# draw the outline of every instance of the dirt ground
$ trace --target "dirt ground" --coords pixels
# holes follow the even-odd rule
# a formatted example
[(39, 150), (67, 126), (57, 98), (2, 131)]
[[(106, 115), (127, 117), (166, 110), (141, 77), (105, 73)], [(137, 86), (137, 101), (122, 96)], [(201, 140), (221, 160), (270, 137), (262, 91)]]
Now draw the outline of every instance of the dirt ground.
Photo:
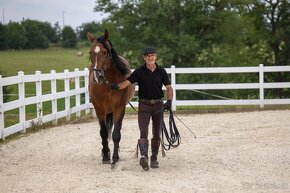
[[(202, 192), (206, 193), (213, 192), (223, 193), (228, 192), (290, 192), (290, 110), (268, 111), (233, 113), (205, 114), (176, 114), (196, 135), (196, 140), (192, 134), (179, 120), (175, 119), (182, 138), (180, 146), (166, 152), (166, 157), (162, 157), (160, 151), (159, 158), (160, 168), (143, 171), (138, 162), (133, 156), (139, 134), (136, 114), (127, 114), (124, 119), (122, 131), (122, 139), (120, 145), (120, 154), (121, 160), (116, 169), (112, 170), (110, 165), (102, 165), (101, 160), (101, 142), (97, 121), (90, 123), (65, 125), (37, 132), (0, 146), (0, 192), (7, 193), (17, 192), (21, 193), (25, 192), (72, 193), (126, 193), (171, 192), (185, 193)], [(112, 151), (112, 144), (110, 140), (110, 146)]]

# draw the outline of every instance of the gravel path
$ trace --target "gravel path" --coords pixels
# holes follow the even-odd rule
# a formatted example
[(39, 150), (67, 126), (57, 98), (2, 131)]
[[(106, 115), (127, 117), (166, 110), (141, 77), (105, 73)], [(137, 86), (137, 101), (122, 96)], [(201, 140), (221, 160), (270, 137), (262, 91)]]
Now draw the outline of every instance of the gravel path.
[[(139, 134), (136, 115), (127, 114), (124, 119), (122, 131), (122, 139), (120, 145), (120, 154), (121, 160), (115, 170), (111, 170), (110, 165), (102, 165), (101, 160), (101, 142), (97, 121), (90, 123), (66, 125), (52, 128), (38, 132), (0, 146), (0, 192), (7, 193), (13, 192), (60, 193), (93, 193), (107, 192), (120, 193), (175, 192), (182, 193), (202, 192), (206, 193), (213, 192), (229, 193), (248, 192), (290, 192), (290, 109), (281, 111), (265, 111), (234, 113), (206, 114), (178, 114), (179, 118), (197, 135), (197, 140), (176, 118), (176, 122), (182, 137), (181, 145), (176, 148), (166, 152), (166, 157), (159, 156), (160, 168), (144, 172), (139, 165), (138, 161), (133, 156)], [(112, 140), (110, 146), (112, 150)]]

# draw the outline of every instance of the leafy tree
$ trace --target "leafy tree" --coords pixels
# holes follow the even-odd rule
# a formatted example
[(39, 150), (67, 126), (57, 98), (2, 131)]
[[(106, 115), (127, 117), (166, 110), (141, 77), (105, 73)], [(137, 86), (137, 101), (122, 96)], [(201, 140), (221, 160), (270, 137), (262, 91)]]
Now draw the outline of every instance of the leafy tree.
[[(112, 36), (125, 55), (132, 61), (138, 61), (136, 56), (140, 56), (142, 48), (148, 45), (152, 45), (158, 47), (158, 54), (159, 60), (166, 66), (174, 65), (179, 66), (226, 66), (236, 64), (241, 65), (239, 57), (245, 58), (244, 61), (249, 62), (246, 58), (248, 53), (239, 51), (246, 45), (243, 41), (245, 31), (248, 31), (247, 27), (247, 21), (240, 16), (241, 15), (231, 10), (242, 5), (240, 1), (233, 2), (228, 0), (217, 1), (209, 0), (204, 1), (198, 0), (177, 0), (173, 1), (165, 0), (155, 1), (151, 0), (143, 1), (124, 1), (120, 2), (105, 0), (98, 0), (96, 4), (95, 10), (111, 13), (109, 17), (103, 24), (103, 26), (110, 26), (116, 32), (109, 31), (113, 34)], [(235, 58), (228, 59), (228, 55), (233, 56), (234, 53)], [(142, 62), (142, 57), (139, 57), (139, 61)], [(228, 60), (225, 63), (224, 59)]]
[(0, 24), (0, 50), (4, 50), (7, 49), (7, 45), (6, 36), (7, 32), (6, 31), (6, 26), (1, 23)]
[(258, 44), (258, 42), (262, 40), (264, 44), (259, 44), (265, 48), (266, 48), (263, 59), (261, 57), (261, 63), (272, 65), (287, 65), (289, 55), (284, 52), (289, 49), (286, 43), (289, 39), (290, 31), (288, 25), (286, 25), (290, 23), (290, 2), (285, 0), (275, 0), (277, 1), (267, 0), (262, 1), (260, 0), (253, 0), (251, 4), (248, 5), (247, 10), (249, 15), (250, 15), (256, 30), (256, 36), (259, 40), (255, 39), (251, 39), (255, 41), (251, 44)]
[(47, 48), (49, 44), (47, 34), (45, 36), (45, 33), (48, 33), (44, 31), (48, 31), (48, 28), (40, 22), (31, 20), (26, 20), (21, 23), (24, 27), (26, 31), (27, 42), (25, 46), (25, 48), (31, 49), (40, 48)]
[(73, 29), (69, 26), (65, 26), (62, 31), (62, 46), (65, 48), (75, 48), (77, 43), (77, 36)]
[[(148, 45), (152, 45), (158, 47), (158, 61), (166, 67), (172, 65), (184, 67), (201, 66), (249, 66), (256, 65), (260, 63), (269, 64), (279, 64), (275, 62), (270, 62), (273, 58), (285, 61), (289, 61), (289, 57), (286, 53), (289, 49), (289, 12), (288, 2), (284, 0), (278, 0), (274, 1), (270, 0), (237, 0), (233, 1), (227, 0), (161, 0), (157, 1), (153, 0), (122, 1), (106, 0), (96, 0), (95, 11), (110, 13), (110, 15), (102, 24), (103, 28), (108, 28), (114, 43), (121, 51), (123, 55), (129, 59), (131, 65), (139, 66), (142, 61), (141, 50)], [(178, 81), (201, 82), (207, 82), (242, 81), (256, 80), (256, 76), (247, 75), (235, 76), (219, 76), (188, 77), (181, 75)], [(247, 96), (246, 92), (241, 95)]]
[(11, 49), (23, 49), (25, 46), (27, 42), (26, 33), (25, 29), (21, 24), (14, 22), (9, 22), (7, 25), (6, 37), (7, 43), (7, 47)]
[(54, 43), (58, 43), (61, 39), (61, 28), (58, 22), (57, 21), (54, 25), (53, 30), (54, 32), (52, 37), (51, 38), (51, 42)]
[(78, 29), (79, 39), (82, 40), (87, 40), (87, 33), (90, 32), (94, 34), (99, 33), (103, 31), (103, 29), (102, 29), (100, 24), (95, 22), (91, 22), (89, 23), (83, 23)]

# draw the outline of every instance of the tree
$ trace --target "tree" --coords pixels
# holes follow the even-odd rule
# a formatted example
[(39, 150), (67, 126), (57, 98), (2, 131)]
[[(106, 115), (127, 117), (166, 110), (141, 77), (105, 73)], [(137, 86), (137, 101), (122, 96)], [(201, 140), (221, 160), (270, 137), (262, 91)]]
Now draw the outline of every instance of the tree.
[(51, 38), (51, 42), (54, 43), (58, 43), (61, 39), (61, 28), (58, 22), (57, 21), (54, 25), (53, 30), (54, 32), (52, 37)]
[(288, 27), (290, 23), (290, 2), (285, 0), (263, 0), (265, 1), (257, 0), (253, 0), (252, 4), (249, 4), (247, 9), (248, 13), (253, 21), (257, 35), (260, 40), (256, 40), (255, 44), (262, 39), (264, 42), (263, 46), (266, 47), (266, 51), (263, 55), (265, 56), (263, 57), (261, 63), (271, 65), (287, 65), (290, 58), (289, 54), (285, 52), (289, 48), (289, 44), (287, 44), (289, 40), (290, 31)]
[(62, 31), (62, 46), (65, 48), (75, 48), (77, 43), (77, 36), (73, 29), (69, 26), (65, 26)]
[(79, 39), (82, 40), (87, 40), (87, 33), (90, 32), (94, 34), (99, 33), (103, 31), (103, 29), (102, 29), (100, 24), (95, 22), (91, 22), (89, 23), (83, 23), (78, 29)]
[[(240, 52), (245, 46), (243, 40), (245, 31), (247, 31), (247, 21), (238, 14), (235, 10), (240, 6), (242, 1), (236, 1), (234, 2), (227, 0), (215, 1), (217, 0), (177, 0), (173, 1), (167, 0), (152, 1), (154, 0), (124, 1), (120, 2), (105, 0), (98, 0), (95, 9), (97, 11), (109, 12), (111, 15), (103, 22), (103, 26), (110, 26), (115, 32), (111, 33), (113, 38), (126, 56), (132, 61), (142, 61), (142, 56), (137, 60), (136, 56), (140, 55), (142, 48), (149, 45), (158, 47), (158, 54), (159, 60), (166, 66), (174, 65), (179, 66), (226, 66), (235, 64), (242, 65), (240, 61), (249, 62), (247, 52)], [(235, 56), (233, 59), (227, 56)], [(244, 60), (240, 60), (241, 56)]]
[(30, 20), (25, 20), (23, 21), (22, 21), (21, 25), (24, 26), (26, 33), (27, 42), (25, 46), (25, 48), (31, 49), (42, 48), (47, 48), (49, 44), (48, 37), (47, 38), (49, 29), (48, 27), (43, 27), (46, 26), (41, 23), (41, 22)]
[(25, 29), (21, 24), (14, 22), (9, 22), (7, 25), (7, 32), (5, 36), (7, 41), (7, 47), (10, 49), (22, 49), (24, 48), (26, 43), (27, 43), (26, 33)]
[(6, 36), (7, 32), (5, 31), (7, 30), (5, 24), (4, 26), (1, 22), (0, 24), (0, 50), (4, 50), (7, 49), (7, 45)]
[[(233, 1), (229, 0), (142, 0), (130, 1), (96, 0), (95, 11), (110, 13), (109, 17), (103, 21), (102, 25), (110, 30), (111, 37), (114, 47), (118, 47), (122, 54), (129, 59), (131, 65), (139, 66), (142, 61), (141, 50), (148, 45), (156, 46), (158, 49), (158, 61), (165, 67), (172, 65), (184, 67), (201, 66), (247, 66), (258, 65), (259, 63), (270, 64), (280, 64), (271, 60), (289, 62), (289, 9), (289, 1), (283, 0), (237, 0)], [(246, 74), (239, 76), (194, 76), (188, 77), (180, 75), (177, 81), (199, 82), (218, 82), (242, 80), (246, 82), (250, 80), (256, 80), (256, 76)], [(235, 98), (234, 91), (231, 95)], [(247, 96), (245, 91), (242, 95)]]

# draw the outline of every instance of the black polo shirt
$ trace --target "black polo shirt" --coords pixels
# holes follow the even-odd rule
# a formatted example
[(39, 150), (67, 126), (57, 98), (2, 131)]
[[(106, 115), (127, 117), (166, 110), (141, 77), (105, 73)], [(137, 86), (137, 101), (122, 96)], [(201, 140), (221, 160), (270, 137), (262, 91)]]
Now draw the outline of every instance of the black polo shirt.
[(161, 67), (157, 64), (155, 69), (152, 73), (146, 66), (146, 64), (144, 64), (144, 65), (134, 71), (127, 79), (128, 80), (132, 83), (138, 83), (139, 88), (138, 95), (139, 98), (148, 99), (148, 100), (155, 99), (159, 99), (164, 97), (164, 93), (162, 89), (163, 84), (164, 85), (166, 86), (171, 84), (166, 71), (165, 69)]

